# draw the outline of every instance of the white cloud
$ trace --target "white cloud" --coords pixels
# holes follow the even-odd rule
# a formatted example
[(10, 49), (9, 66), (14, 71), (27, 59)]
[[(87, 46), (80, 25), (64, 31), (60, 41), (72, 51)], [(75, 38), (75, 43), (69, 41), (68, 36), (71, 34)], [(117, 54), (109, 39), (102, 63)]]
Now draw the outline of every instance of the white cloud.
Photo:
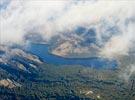
[(120, 78), (123, 78), (127, 83), (131, 77), (135, 72), (135, 65), (133, 64), (130, 65), (125, 68), (125, 70), (123, 70), (120, 74)]
[[(96, 28), (97, 36), (97, 42), (105, 44), (101, 49), (101, 53), (100, 54), (107, 57), (120, 55), (127, 54), (129, 50), (132, 46), (132, 44), (135, 39), (134, 31), (135, 23), (134, 25), (135, 15), (135, 11), (134, 13), (135, 5), (135, 1), (133, 0), (128, 0), (120, 1), (122, 0), (117, 1), (111, 0), (105, 1), (107, 0), (100, 0), (80, 1), (76, 2), (63, 0), (63, 1), (55, 0), (57, 1), (44, 0), (46, 1), (40, 0), (12, 0), (8, 5), (6, 9), (2, 10), (0, 13), (0, 18), (1, 22), (0, 29), (0, 35), (1, 43), (8, 43), (6, 42), (15, 43), (19, 43), (23, 41), (23, 37), (25, 34), (29, 34), (31, 32), (37, 32), (41, 34), (44, 38), (48, 40), (49, 39), (53, 36), (67, 30), (73, 30), (76, 26), (80, 25), (85, 26), (92, 26)], [(113, 27), (113, 25), (117, 27), (119, 31), (116, 32), (112, 31), (108, 31), (109, 27)], [(102, 38), (107, 36), (111, 36), (111, 39), (107, 41), (104, 43)]]
[(1, 31), (0, 30), (1, 41), (2, 43), (7, 42), (20, 42), (23, 40), (23, 36), (25, 33), (26, 35), (28, 31), (31, 31), (31, 29), (36, 28), (38, 29), (34, 29), (41, 32), (41, 33), (45, 33), (44, 35), (48, 37), (50, 35), (50, 31), (52, 35), (54, 33), (56, 32), (52, 32), (53, 28), (53, 22), (51, 22), (50, 23), (49, 18), (54, 17), (54, 18), (58, 16), (56, 15), (63, 10), (65, 6), (65, 2), (67, 1), (39, 1), (41, 0), (37, 1), (29, 0), (28, 1), (22, 0), (13, 0), (4, 11), (3, 9), (0, 14), (1, 26), (0, 25)]
[(135, 41), (135, 30), (134, 26), (135, 28), (135, 23), (130, 23), (130, 24), (125, 26), (124, 28), (123, 26), (122, 32), (117, 35), (112, 36), (111, 38), (105, 45), (101, 50), (101, 55), (108, 57), (116, 57), (116, 58), (123, 55), (128, 55), (128, 52), (133, 49), (135, 49), (133, 45), (134, 45)]

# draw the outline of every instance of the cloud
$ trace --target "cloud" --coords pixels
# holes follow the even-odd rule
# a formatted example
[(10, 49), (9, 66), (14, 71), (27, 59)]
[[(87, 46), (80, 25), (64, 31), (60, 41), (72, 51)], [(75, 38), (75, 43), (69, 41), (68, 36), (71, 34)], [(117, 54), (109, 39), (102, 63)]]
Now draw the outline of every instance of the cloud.
[(131, 77), (135, 72), (135, 64), (131, 64), (125, 68), (120, 74), (120, 78), (123, 78), (127, 83)]
[(53, 17), (57, 17), (57, 12), (58, 14), (64, 9), (65, 5), (65, 2), (67, 1), (39, 1), (41, 0), (37, 1), (29, 0), (28, 1), (24, 0), (17, 0), (19, 1), (13, 0), (7, 7), (6, 9), (2, 10), (0, 14), (1, 24), (0, 29), (1, 29), (0, 33), (1, 39), (1, 43), (11, 42), (15, 43), (18, 42), (22, 42), (23, 40), (23, 36), (29, 32), (32, 31), (36, 31), (40, 33), (44, 33), (45, 38), (46, 37), (48, 37), (52, 34), (55, 34), (55, 32), (53, 32), (53, 30), (55, 27), (53, 25)]
[(102, 21), (103, 20), (107, 20), (109, 24), (110, 27), (113, 23), (115, 25), (117, 20), (118, 27), (120, 26), (121, 28), (121, 22), (127, 20), (125, 19), (132, 16), (135, 3), (134, 1), (112, 1), (114, 0), (106, 1), (98, 1), (94, 0), (86, 1), (85, 0), (72, 2), (74, 1), (65, 1), (67, 0), (59, 1), (53, 1), (45, 0), (47, 1), (37, 0), (27, 0), (29, 1), (23, 0), (12, 0), (5, 9), (1, 11), (0, 15), (1, 21), (1, 27), (0, 25), (1, 31), (0, 30), (1, 39), (1, 43), (8, 42), (19, 42), (23, 41), (23, 37), (25, 34), (29, 34), (29, 32), (36, 32), (42, 34), (45, 39), (48, 39), (57, 34), (60, 34), (61, 30), (63, 32), (67, 30), (71, 30), (78, 25), (87, 26), (92, 25), (95, 27), (97, 27), (97, 31), (98, 38), (101, 38), (101, 35), (105, 35), (106, 34), (102, 32), (103, 28), (105, 31), (104, 27), (100, 27), (98, 26)]
[(1, 5), (6, 6), (5, 8), (1, 10), (0, 15), (1, 24), (0, 27), (0, 34), (1, 44), (6, 43), (20, 43), (24, 42), (24, 35), (26, 35), (30, 33), (38, 33), (42, 35), (45, 40), (48, 40), (55, 35), (59, 35), (59, 34), (68, 30), (72, 30), (76, 28), (75, 27), (80, 25), (86, 27), (94, 27), (96, 30), (97, 42), (102, 45), (101, 46), (101, 50), (100, 54), (107, 57), (116, 57), (120, 55), (126, 55), (132, 47), (133, 43), (135, 40), (135, 28), (134, 30), (135, 24), (135, 11), (134, 13), (135, 6), (135, 2), (134, 0), (116, 1), (112, 0), (108, 1), (100, 0), (101, 1), (94, 0), (86, 1), (88, 0), (76, 1), (53, 1), (45, 0), (47, 1), (37, 0), (27, 0), (29, 1), (23, 0), (8, 0), (2, 2)]
[(127, 55), (128, 55), (129, 51), (135, 49), (134, 47), (135, 39), (135, 29), (132, 27), (135, 27), (135, 23), (131, 23), (127, 25), (123, 28), (121, 33), (118, 33), (118, 35), (115, 35), (110, 38), (110, 39), (101, 50), (101, 55), (103, 55), (107, 57), (111, 57), (114, 58), (114, 57), (116, 58), (120, 56)]

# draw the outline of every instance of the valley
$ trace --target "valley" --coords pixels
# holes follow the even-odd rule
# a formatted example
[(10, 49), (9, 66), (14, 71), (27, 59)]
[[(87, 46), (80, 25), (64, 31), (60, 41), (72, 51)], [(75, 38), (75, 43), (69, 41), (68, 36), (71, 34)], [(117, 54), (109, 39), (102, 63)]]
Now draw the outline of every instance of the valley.
[[(112, 68), (103, 67), (99, 68), (95, 65), (97, 67), (91, 67), (91, 66), (87, 64), (86, 66), (82, 65), (78, 65), (75, 63), (70, 63), (72, 64), (57, 62), (61, 64), (52, 63), (48, 63), (48, 59), (46, 62), (39, 54), (38, 56), (33, 54), (35, 52), (27, 52), (18, 48), (8, 48), (4, 47), (7, 49), (1, 50), (1, 56), (4, 56), (8, 50), (12, 51), (12, 52), (16, 51), (14, 55), (10, 56), (11, 57), (7, 61), (2, 58), (4, 57), (1, 58), (0, 67), (0, 97), (2, 98), (14, 100), (22, 99), (29, 100), (29, 99), (36, 100), (42, 100), (46, 99), (53, 100), (53, 99), (60, 100), (79, 100), (83, 99), (90, 100), (109, 100), (107, 99), (114, 100), (133, 100), (135, 97), (135, 90), (133, 85), (132, 87), (132, 80), (135, 76), (133, 74), (131, 79), (127, 82), (121, 78), (119, 77), (119, 73), (121, 70), (117, 65), (117, 67), (112, 69)], [(43, 55), (42, 49), (44, 50), (40, 44), (38, 44), (38, 47)], [(11, 82), (4, 85), (1, 82), (6, 82), (6, 80), (8, 80), (7, 82)], [(39, 53), (38, 49), (32, 48), (34, 49), (31, 50), (37, 50), (35, 51)], [(84, 62), (88, 62), (86, 61), (83, 59)], [(36, 48), (37, 48), (37, 44), (36, 43)], [(93, 59), (89, 59), (89, 61), (91, 60)], [(75, 59), (72, 60), (75, 61)], [(66, 62), (65, 59), (64, 62)], [(10, 84), (12, 85), (7, 85)]]
[(0, 0), (0, 100), (135, 100), (135, 0)]

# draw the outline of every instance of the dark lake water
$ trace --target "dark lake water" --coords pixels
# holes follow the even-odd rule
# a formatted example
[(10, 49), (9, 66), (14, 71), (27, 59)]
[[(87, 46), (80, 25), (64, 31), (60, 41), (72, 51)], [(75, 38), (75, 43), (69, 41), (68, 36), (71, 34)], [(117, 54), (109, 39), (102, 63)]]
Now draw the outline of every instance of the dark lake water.
[(108, 59), (95, 57), (91, 58), (83, 58), (85, 59), (81, 58), (65, 58), (58, 56), (50, 54), (48, 50), (49, 50), (49, 45), (45, 44), (39, 44), (31, 43), (26, 49), (27, 51), (32, 53), (36, 55), (41, 58), (41, 59), (47, 63), (61, 65), (81, 65), (89, 67), (100, 68), (104, 68), (115, 69), (117, 66), (117, 61), (115, 60), (110, 60)]

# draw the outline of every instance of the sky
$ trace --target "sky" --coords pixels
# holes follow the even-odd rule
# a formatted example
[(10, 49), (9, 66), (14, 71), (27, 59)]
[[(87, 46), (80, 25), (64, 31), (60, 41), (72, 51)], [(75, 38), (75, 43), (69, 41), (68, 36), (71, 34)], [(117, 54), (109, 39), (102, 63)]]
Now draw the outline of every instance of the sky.
[[(94, 27), (96, 30), (97, 42), (103, 45), (100, 50), (99, 54), (102, 56), (110, 58), (116, 58), (119, 56), (129, 55), (130, 50), (135, 50), (135, 45), (134, 47), (135, 39), (135, 0), (1, 0), (0, 3), (0, 44), (12, 44), (16, 43), (21, 44), (25, 42), (24, 36), (31, 33), (37, 33), (41, 35), (44, 39), (44, 40), (48, 41), (54, 36), (59, 35), (64, 32), (73, 30), (78, 26), (90, 27)], [(108, 37), (106, 36), (110, 36), (109, 40), (106, 42), (103, 41), (103, 37)], [(110, 30), (110, 28), (114, 28), (115, 27), (115, 31)]]

